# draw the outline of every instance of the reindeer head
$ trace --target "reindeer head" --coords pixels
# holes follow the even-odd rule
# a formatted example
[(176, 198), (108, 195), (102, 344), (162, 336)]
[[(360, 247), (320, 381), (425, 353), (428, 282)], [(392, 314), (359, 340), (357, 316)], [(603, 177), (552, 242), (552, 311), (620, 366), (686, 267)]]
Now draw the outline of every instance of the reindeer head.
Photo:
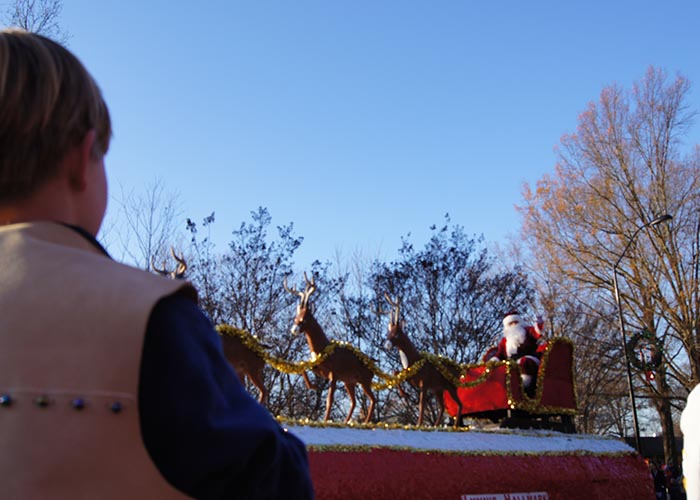
[(165, 267), (165, 261), (160, 269), (157, 267), (152, 258), (151, 262), (151, 266), (154, 271), (161, 275), (169, 277), (173, 279), (184, 279), (184, 276), (187, 269), (187, 265), (183, 255), (178, 256), (175, 252), (173, 247), (171, 247), (171, 253), (173, 257), (178, 263), (177, 268), (173, 271), (167, 271)]
[(390, 315), (390, 318), (387, 331), (387, 335), (385, 344), (385, 348), (389, 349), (393, 346), (397, 346), (401, 339), (404, 335), (402, 322), (400, 319), (400, 299), (392, 300), (387, 293), (384, 293), (385, 298), (393, 308), (391, 311), (387, 312), (381, 311), (382, 313)]
[(298, 334), (304, 332), (309, 318), (312, 317), (312, 308), (309, 302), (309, 297), (316, 289), (314, 279), (309, 280), (305, 272), (304, 271), (304, 276), (306, 284), (303, 292), (298, 291), (296, 287), (290, 288), (288, 287), (286, 277), (283, 282), (285, 290), (292, 294), (300, 296), (300, 300), (297, 306), (296, 313), (291, 331), (294, 334)]

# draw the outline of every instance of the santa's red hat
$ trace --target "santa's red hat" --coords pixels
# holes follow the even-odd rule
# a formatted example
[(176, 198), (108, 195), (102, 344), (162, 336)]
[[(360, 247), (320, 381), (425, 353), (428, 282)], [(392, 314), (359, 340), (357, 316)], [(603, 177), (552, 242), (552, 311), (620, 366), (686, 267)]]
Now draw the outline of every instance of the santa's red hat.
[(510, 311), (505, 314), (503, 318), (503, 326), (506, 327), (511, 323), (515, 321), (519, 323), (519, 324), (522, 323), (522, 319), (518, 311)]

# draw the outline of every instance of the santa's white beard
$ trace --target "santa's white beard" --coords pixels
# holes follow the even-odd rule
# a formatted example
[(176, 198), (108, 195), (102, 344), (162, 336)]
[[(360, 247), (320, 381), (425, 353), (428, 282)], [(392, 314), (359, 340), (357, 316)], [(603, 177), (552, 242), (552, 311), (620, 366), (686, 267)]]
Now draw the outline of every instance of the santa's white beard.
[(504, 336), (506, 339), (506, 354), (510, 357), (516, 354), (518, 349), (524, 342), (526, 338), (526, 329), (520, 324), (509, 326), (504, 328)]

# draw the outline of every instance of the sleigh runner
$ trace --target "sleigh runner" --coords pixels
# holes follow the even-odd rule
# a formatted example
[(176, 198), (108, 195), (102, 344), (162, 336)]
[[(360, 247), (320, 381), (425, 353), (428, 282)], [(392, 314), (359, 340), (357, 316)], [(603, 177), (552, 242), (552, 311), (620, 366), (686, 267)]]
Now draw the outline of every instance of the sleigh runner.
[[(467, 366), (462, 374), (457, 392), (462, 408), (462, 417), (482, 418), (497, 422), (503, 427), (547, 428), (571, 433), (575, 432), (572, 420), (577, 408), (573, 372), (573, 343), (564, 337), (557, 337), (550, 340), (543, 349), (542, 360), (538, 370), (534, 389), (530, 396), (524, 390), (517, 364), (510, 361), (493, 361)], [(458, 408), (457, 403), (446, 391), (443, 395), (446, 410), (454, 419)]]

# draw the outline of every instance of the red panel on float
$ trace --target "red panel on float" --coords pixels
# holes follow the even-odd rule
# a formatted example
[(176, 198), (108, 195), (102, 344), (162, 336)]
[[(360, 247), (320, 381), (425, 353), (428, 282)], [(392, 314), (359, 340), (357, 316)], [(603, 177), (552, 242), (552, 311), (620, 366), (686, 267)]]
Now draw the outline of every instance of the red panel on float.
[(367, 499), (375, 500), (418, 499), (461, 499), (463, 495), (535, 492), (546, 492), (548, 500), (635, 499), (654, 498), (654, 492), (649, 472), (642, 458), (635, 454), (602, 456), (558, 456), (466, 455), (375, 448), (352, 451), (309, 451), (310, 465), (317, 499), (322, 500)]

